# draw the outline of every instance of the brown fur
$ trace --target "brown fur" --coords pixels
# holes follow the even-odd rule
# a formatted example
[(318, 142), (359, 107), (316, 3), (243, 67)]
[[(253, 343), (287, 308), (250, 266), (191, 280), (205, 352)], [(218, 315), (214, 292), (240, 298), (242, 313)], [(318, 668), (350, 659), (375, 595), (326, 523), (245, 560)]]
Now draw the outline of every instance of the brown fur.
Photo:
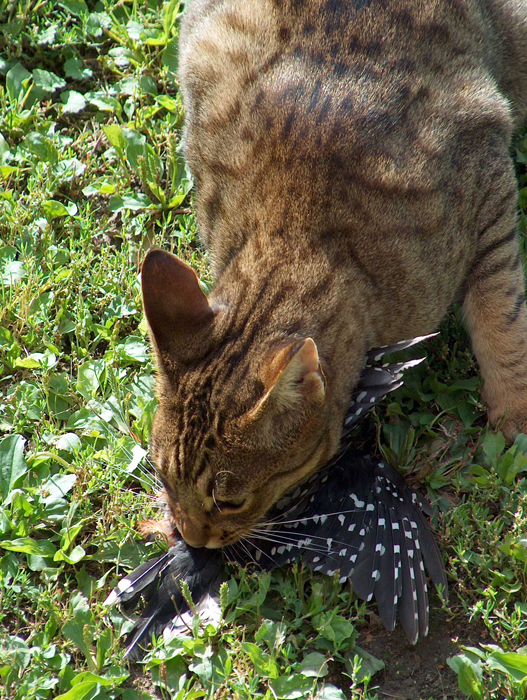
[(285, 491), (329, 460), (338, 445), (344, 411), (369, 348), (433, 331), (454, 301), (461, 301), (485, 384), (492, 422), (502, 421), (509, 439), (527, 426), (527, 318), (516, 229), (516, 183), (509, 151), (511, 135), (527, 113), (527, 3), (517, 0), (192, 0), (186, 11), (181, 33), (181, 82), (187, 114), (186, 153), (197, 184), (197, 211), (202, 237), (210, 250), (215, 287), (207, 301), (189, 267), (161, 250), (148, 254), (143, 271), (145, 308), (157, 356), (159, 404), (152, 437), (152, 453), (163, 478), (174, 519), (190, 545), (221, 546), (247, 533)]

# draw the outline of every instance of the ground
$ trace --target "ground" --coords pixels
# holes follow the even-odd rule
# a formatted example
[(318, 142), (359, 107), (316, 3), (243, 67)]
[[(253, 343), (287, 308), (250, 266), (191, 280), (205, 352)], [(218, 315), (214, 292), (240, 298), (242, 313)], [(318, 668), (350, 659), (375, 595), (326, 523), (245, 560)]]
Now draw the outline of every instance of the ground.
[(464, 696), (460, 691), (456, 676), (444, 661), (458, 653), (460, 646), (474, 644), (475, 640), (483, 643), (490, 641), (483, 626), (474, 625), (467, 629), (466, 620), (461, 616), (454, 618), (452, 614), (456, 608), (451, 604), (448, 611), (438, 610), (434, 611), (431, 616), (429, 636), (413, 646), (408, 643), (403, 632), (398, 628), (390, 635), (381, 629), (374, 618), (372, 622), (372, 629), (361, 643), (364, 648), (378, 658), (382, 658), (386, 665), (385, 670), (375, 677), (374, 683), (380, 699), (389, 698), (400, 700), (462, 700)]

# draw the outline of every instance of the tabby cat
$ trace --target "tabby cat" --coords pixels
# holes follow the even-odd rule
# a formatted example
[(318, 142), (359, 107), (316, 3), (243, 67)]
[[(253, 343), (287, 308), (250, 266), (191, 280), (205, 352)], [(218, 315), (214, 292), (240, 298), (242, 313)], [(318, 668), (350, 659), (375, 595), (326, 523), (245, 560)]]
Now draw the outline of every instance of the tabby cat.
[(146, 257), (142, 273), (144, 306), (157, 359), (159, 405), (153, 427), (152, 454), (162, 477), (173, 519), (189, 545), (217, 548), (245, 536), (282, 494), (326, 463), (338, 448), (344, 412), (369, 348), (434, 331), (452, 303), (460, 301), (482, 373), (491, 422), (502, 425), (509, 440), (527, 427), (527, 317), (516, 225), (517, 184), (509, 152), (512, 134), (527, 114), (527, 2), (523, 0), (190, 0), (181, 26), (180, 75), (186, 113), (186, 154), (197, 185), (196, 209), (202, 238), (210, 252), (214, 289), (207, 299), (192, 269), (169, 253), (153, 249)]

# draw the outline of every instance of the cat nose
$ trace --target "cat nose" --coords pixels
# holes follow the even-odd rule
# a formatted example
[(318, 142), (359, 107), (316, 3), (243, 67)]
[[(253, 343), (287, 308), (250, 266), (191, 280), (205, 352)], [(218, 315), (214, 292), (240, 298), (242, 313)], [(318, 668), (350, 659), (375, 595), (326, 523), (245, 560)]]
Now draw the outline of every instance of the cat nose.
[(186, 518), (181, 518), (180, 524), (179, 526), (181, 534), (183, 538), (189, 546), (197, 548), (206, 546), (210, 536), (205, 532), (205, 528), (199, 525), (194, 524), (192, 521)]

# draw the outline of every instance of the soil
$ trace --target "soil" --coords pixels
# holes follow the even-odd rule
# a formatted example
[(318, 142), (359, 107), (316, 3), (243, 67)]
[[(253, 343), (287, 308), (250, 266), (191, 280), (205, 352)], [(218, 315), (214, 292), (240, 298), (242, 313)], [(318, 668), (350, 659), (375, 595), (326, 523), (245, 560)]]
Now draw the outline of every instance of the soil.
[(447, 664), (445, 660), (461, 651), (461, 645), (475, 645), (491, 641), (483, 628), (475, 624), (468, 625), (465, 615), (452, 616), (452, 604), (448, 612), (438, 609), (431, 612), (429, 635), (414, 646), (410, 645), (399, 624), (392, 634), (385, 631), (376, 615), (370, 617), (370, 628), (360, 635), (358, 641), (359, 646), (385, 662), (385, 670), (375, 675), (369, 688), (377, 692), (380, 700), (466, 700), (466, 696), (459, 689), (456, 675)]

